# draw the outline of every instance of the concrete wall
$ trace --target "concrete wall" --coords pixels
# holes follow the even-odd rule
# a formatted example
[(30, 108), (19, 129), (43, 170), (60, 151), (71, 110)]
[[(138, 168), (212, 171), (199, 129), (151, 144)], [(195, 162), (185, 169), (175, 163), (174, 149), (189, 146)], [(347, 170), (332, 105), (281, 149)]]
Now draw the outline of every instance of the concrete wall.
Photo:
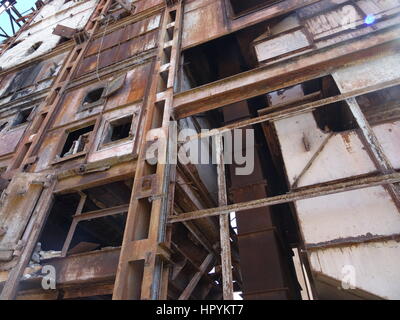
[[(72, 28), (80, 29), (84, 27), (92, 13), (98, 0), (74, 1), (70, 1), (64, 4), (65, 0), (54, 0), (40, 9), (40, 11), (28, 29), (21, 33), (17, 39), (18, 44), (4, 53), (0, 58), (0, 66), (3, 70), (13, 67), (22, 63), (33, 59), (49, 52), (56, 47), (61, 37), (53, 34), (52, 33), (55, 27), (59, 24)], [(36, 51), (29, 53), (32, 45), (43, 42)]]

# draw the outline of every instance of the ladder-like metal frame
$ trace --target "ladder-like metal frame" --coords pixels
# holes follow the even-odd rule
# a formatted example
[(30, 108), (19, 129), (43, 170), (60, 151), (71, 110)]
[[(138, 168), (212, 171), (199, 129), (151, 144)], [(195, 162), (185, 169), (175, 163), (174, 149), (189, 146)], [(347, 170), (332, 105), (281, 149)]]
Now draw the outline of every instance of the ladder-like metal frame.
[[(176, 171), (175, 150), (176, 144), (168, 141), (173, 137), (176, 126), (172, 121), (172, 110), (175, 79), (177, 72), (180, 50), (183, 16), (183, 3), (179, 1), (165, 8), (159, 38), (157, 59), (154, 64), (151, 86), (147, 102), (143, 107), (146, 111), (143, 131), (132, 194), (126, 225), (114, 290), (113, 299), (167, 299), (169, 267), (171, 230), (167, 225), (167, 217), (172, 211), (174, 196), (174, 183)], [(154, 164), (147, 161), (148, 149), (158, 146), (158, 162)]]

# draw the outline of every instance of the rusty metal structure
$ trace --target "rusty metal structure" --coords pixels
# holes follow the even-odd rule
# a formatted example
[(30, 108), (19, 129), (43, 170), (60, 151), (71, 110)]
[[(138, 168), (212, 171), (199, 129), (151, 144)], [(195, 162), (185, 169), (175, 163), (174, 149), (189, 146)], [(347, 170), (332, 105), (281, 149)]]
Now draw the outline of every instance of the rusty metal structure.
[[(21, 20), (21, 28), (0, 46), (0, 299), (111, 299), (230, 300), (234, 298), (277, 300), (344, 299), (400, 299), (400, 277), (397, 269), (400, 262), (400, 62), (400, 0), (110, 0), (38, 0), (34, 11)], [(202, 151), (209, 163), (181, 163), (178, 150), (185, 144), (175, 138), (182, 129), (192, 129), (186, 144), (211, 142), (213, 153)], [(252, 153), (252, 171), (242, 175), (240, 155)], [(48, 275), (54, 272), (54, 286), (44, 287)], [(228, 137), (232, 132), (240, 138), (232, 140), (233, 152), (228, 147)], [(241, 139), (250, 131), (253, 141)]]

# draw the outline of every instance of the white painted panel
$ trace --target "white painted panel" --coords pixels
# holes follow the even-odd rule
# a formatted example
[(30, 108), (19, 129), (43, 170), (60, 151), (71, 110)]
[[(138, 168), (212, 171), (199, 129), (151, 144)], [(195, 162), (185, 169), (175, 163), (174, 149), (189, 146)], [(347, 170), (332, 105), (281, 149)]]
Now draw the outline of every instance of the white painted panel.
[(307, 244), (315, 244), (335, 240), (342, 238), (348, 238), (362, 236), (368, 234), (382, 236), (398, 234), (400, 230), (400, 216), (391, 198), (383, 187), (379, 186), (366, 189), (352, 191), (299, 201), (295, 203), (299, 220), (302, 230), (304, 239)]
[(299, 181), (298, 186), (306, 186), (363, 174), (370, 173), (376, 171), (376, 167), (370, 158), (357, 134), (353, 131), (349, 132), (338, 133), (332, 136), (307, 171)]
[(349, 266), (354, 267), (355, 275), (355, 286), (359, 288), (386, 299), (400, 299), (400, 274), (399, 270), (400, 260), (400, 243), (395, 241), (387, 241), (389, 242), (361, 244), (356, 246), (333, 248), (310, 253), (311, 266), (314, 271), (321, 272), (326, 275), (336, 279), (341, 283), (343, 276), (349, 273), (342, 267)]
[(347, 92), (388, 81), (400, 78), (400, 53), (399, 53), (366, 61), (363, 63), (336, 70), (332, 75), (334, 78), (341, 92)]

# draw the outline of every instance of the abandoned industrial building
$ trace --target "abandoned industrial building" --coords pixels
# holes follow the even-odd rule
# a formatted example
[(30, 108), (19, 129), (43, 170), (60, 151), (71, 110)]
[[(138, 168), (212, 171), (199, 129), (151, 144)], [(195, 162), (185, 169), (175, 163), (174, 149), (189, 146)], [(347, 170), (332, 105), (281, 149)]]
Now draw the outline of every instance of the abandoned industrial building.
[(0, 300), (229, 300), (236, 299), (253, 300), (400, 299), (400, 0), (38, 0), (30, 11), (22, 15), (13, 7), (17, 1), (0, 1), (0, 8), (20, 25), (11, 35), (3, 34), (0, 55)]

